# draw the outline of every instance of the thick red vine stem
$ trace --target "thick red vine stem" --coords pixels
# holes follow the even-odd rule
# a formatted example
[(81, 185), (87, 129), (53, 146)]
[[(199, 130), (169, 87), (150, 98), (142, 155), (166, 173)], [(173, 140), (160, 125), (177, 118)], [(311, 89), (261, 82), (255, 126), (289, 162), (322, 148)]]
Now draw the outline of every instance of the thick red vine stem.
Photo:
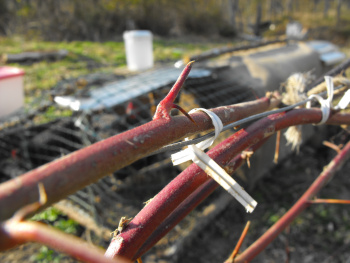
[[(112, 240), (105, 254), (108, 258), (116, 255), (121, 255), (130, 259), (135, 259), (135, 255), (144, 243), (164, 220), (190, 195), (210, 178), (197, 165), (192, 164), (157, 194), (149, 204), (145, 207), (139, 213), (129, 224), (122, 233)], [(256, 122), (247, 128), (239, 131), (209, 151), (208, 155), (220, 165), (225, 166), (232, 158), (245, 149), (272, 135), (278, 130), (295, 125), (311, 123), (317, 123), (321, 120), (322, 112), (318, 109), (300, 109), (290, 111), (286, 113), (275, 114)], [(346, 122), (350, 124), (350, 117)]]
[(248, 248), (244, 252), (237, 256), (234, 262), (248, 262), (252, 260), (274, 240), (287, 226), (291, 224), (294, 219), (311, 204), (310, 202), (328, 181), (333, 177), (336, 172), (350, 156), (350, 141), (346, 145), (336, 157), (332, 161), (327, 167), (318, 177), (291, 209), (257, 240)]
[[(212, 179), (210, 179), (197, 189), (172, 212), (158, 227), (151, 235), (142, 246), (137, 253), (135, 257), (138, 258), (154, 245), (165, 235), (172, 229), (186, 216), (198, 205), (212, 193), (219, 185)], [(225, 169), (229, 174), (233, 174), (245, 161), (241, 154), (238, 154), (235, 158), (230, 161), (225, 167)], [(258, 149), (266, 142), (267, 138), (247, 149), (247, 150), (255, 152)], [(234, 199), (231, 200), (234, 202)]]
[[(39, 198), (37, 188), (38, 183), (42, 182), (46, 190), (48, 199), (45, 205), (46, 207), (98, 180), (104, 176), (128, 165), (146, 156), (165, 145), (199, 132), (213, 129), (212, 123), (207, 115), (201, 112), (191, 114), (197, 125), (194, 125), (187, 117), (183, 116), (172, 117), (170, 120), (162, 119), (155, 120), (133, 129), (96, 143), (90, 146), (70, 154), (6, 182), (0, 185), (0, 221), (8, 219), (19, 209), (28, 204), (36, 202)], [(255, 101), (215, 108), (211, 110), (217, 114), (225, 125), (248, 116), (261, 112), (278, 105), (279, 100), (274, 98), (270, 99), (266, 97)]]

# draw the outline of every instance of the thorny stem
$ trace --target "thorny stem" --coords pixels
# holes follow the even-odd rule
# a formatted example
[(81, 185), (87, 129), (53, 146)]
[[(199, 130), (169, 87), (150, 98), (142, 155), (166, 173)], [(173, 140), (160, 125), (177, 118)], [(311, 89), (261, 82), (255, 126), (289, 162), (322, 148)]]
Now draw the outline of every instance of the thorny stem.
[[(208, 176), (197, 165), (192, 164), (157, 194), (149, 204), (140, 211), (138, 215), (134, 218), (120, 235), (115, 239), (113, 239), (105, 255), (112, 258), (116, 254), (125, 256), (126, 258), (135, 259), (135, 255), (142, 245), (165, 219), (190, 195), (204, 183), (209, 180)], [(275, 114), (256, 122), (247, 128), (239, 131), (209, 151), (208, 155), (220, 165), (224, 166), (235, 156), (240, 152), (264, 139), (269, 137), (278, 130), (294, 125), (313, 123), (317, 123), (321, 120), (322, 112), (318, 109), (298, 109), (283, 113)], [(334, 114), (329, 121), (335, 123), (334, 119), (339, 119)], [(343, 115), (340, 120), (346, 120)], [(350, 117), (346, 122), (350, 123)]]
[[(175, 83), (165, 98), (158, 104), (153, 120), (161, 119), (163, 118), (167, 120), (171, 119), (170, 118), (170, 111), (174, 106), (174, 102), (179, 92), (185, 81), (191, 70), (193, 62), (195, 61), (190, 61), (186, 66)], [(193, 121), (192, 117), (190, 120)], [(180, 107), (176, 105), (175, 107)], [(183, 112), (182, 107), (181, 110)], [(185, 116), (189, 117), (188, 115)]]
[(239, 252), (241, 246), (248, 232), (250, 225), (250, 221), (248, 221), (243, 231), (237, 244), (229, 258), (224, 262), (227, 263), (233, 263), (235, 258)]
[[(213, 179), (209, 179), (209, 180), (196, 190), (180, 204), (176, 208), (157, 228), (146, 241), (139, 250), (135, 256), (138, 257), (145, 253), (149, 249), (153, 246), (174, 227), (186, 216), (201, 202), (209, 196), (219, 185)], [(231, 161), (230, 160), (224, 168), (227, 173), (232, 175), (245, 161), (241, 154), (237, 154)], [(267, 139), (264, 139), (258, 143), (247, 149), (247, 150), (255, 152), (258, 149), (265, 143)]]
[(27, 215), (37, 212), (47, 201), (47, 197), (44, 186), (42, 183), (39, 183), (38, 185), (39, 193), (39, 197), (40, 197), (39, 201), (32, 204), (29, 204), (22, 208), (17, 211), (12, 218), (12, 221), (17, 222), (24, 220)]
[[(197, 133), (213, 129), (211, 121), (207, 121), (209, 118), (205, 113), (199, 112), (191, 114), (192, 118), (196, 121), (197, 125), (193, 125), (186, 117), (182, 116), (173, 117), (170, 121), (162, 119), (149, 122), (133, 129), (96, 143), (90, 146), (72, 153), (20, 176), (6, 182), (0, 185), (0, 207), (5, 208), (0, 210), (0, 221), (8, 219), (18, 210), (27, 204), (33, 203), (38, 200), (37, 184), (40, 182), (44, 183), (47, 194), (47, 202), (43, 207), (48, 206), (94, 182), (106, 175), (124, 167), (146, 156), (165, 145)], [(279, 100), (273, 99), (263, 98), (256, 101), (247, 102), (233, 105), (219, 107), (211, 110), (217, 114), (225, 125), (254, 114), (264, 111), (279, 104)]]
[(350, 143), (349, 141), (341, 151), (331, 162), (327, 167), (318, 177), (291, 209), (279, 220), (257, 240), (248, 248), (241, 254), (236, 258), (235, 262), (248, 262), (252, 260), (274, 240), (288, 225), (290, 225), (295, 218), (312, 203), (312, 199), (333, 176), (336, 172), (350, 156)]
[(178, 105), (174, 104), (173, 103), (172, 107), (179, 110), (180, 111), (189, 119), (195, 124), (196, 124), (196, 123), (190, 115), (182, 108)]

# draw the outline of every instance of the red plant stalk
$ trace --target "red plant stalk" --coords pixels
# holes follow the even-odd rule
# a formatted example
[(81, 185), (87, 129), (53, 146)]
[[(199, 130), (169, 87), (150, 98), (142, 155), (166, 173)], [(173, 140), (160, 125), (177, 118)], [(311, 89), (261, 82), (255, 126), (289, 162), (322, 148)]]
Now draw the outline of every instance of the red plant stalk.
[[(151, 202), (146, 206), (139, 213), (128, 225), (122, 233), (112, 240), (105, 254), (108, 258), (116, 255), (121, 255), (130, 259), (134, 259), (137, 252), (144, 243), (163, 221), (191, 194), (204, 183), (210, 179), (197, 165), (192, 164), (157, 194)], [(318, 109), (300, 109), (290, 111), (286, 113), (275, 114), (256, 122), (247, 128), (239, 131), (209, 151), (208, 155), (220, 165), (225, 166), (232, 158), (245, 149), (272, 135), (278, 130), (294, 125), (313, 123), (317, 123), (321, 120), (322, 112)], [(348, 117), (342, 116), (342, 120), (346, 123), (350, 123), (350, 114)], [(335, 114), (329, 121), (336, 123), (332, 118), (337, 118)]]
[(250, 221), (248, 221), (246, 225), (236, 246), (229, 258), (224, 262), (227, 263), (233, 263), (235, 258), (239, 252), (241, 245), (242, 245), (245, 238), (248, 232), (250, 225)]
[(337, 155), (322, 173), (318, 177), (291, 209), (257, 240), (255, 242), (236, 258), (235, 262), (248, 262), (252, 260), (272, 242), (287, 226), (289, 226), (296, 217), (309, 206), (313, 203), (309, 202), (314, 198), (327, 182), (333, 177), (337, 170), (339, 170), (343, 164), (350, 156), (350, 142), (348, 142), (344, 148)]
[(350, 204), (350, 200), (333, 199), (321, 199), (315, 198), (317, 199), (310, 200), (309, 203), (312, 204), (348, 204), (346, 205)]
[(132, 261), (119, 257), (112, 259), (105, 258), (103, 254), (103, 250), (83, 241), (79, 238), (68, 234), (38, 222), (18, 221), (10, 219), (2, 224), (0, 227), (0, 247), (3, 249), (9, 249), (13, 247), (27, 242), (34, 241), (48, 246), (54, 249), (70, 255), (75, 258), (84, 262), (123, 263), (131, 262)]
[[(197, 112), (191, 115), (197, 124), (195, 126), (186, 116), (181, 116), (173, 117), (169, 120), (161, 118), (99, 142), (70, 154), (6, 182), (0, 185), (0, 221), (10, 218), (17, 210), (26, 205), (34, 202), (39, 199), (37, 188), (39, 182), (43, 183), (46, 190), (48, 199), (45, 206), (48, 206), (94, 182), (106, 175), (124, 167), (148, 155), (163, 146), (202, 131), (212, 130), (213, 126), (207, 115), (201, 112)], [(220, 107), (211, 110), (217, 114), (225, 125), (254, 114), (262, 112), (279, 104), (279, 100), (275, 99), (263, 98), (255, 101)]]
[[(186, 216), (197, 206), (213, 192), (219, 185), (213, 179), (209, 178), (203, 185), (198, 188), (180, 204), (176, 208), (157, 228), (145, 242), (141, 247), (137, 253), (135, 257), (138, 258), (142, 255), (149, 249), (155, 245), (159, 240), (169, 232)], [(235, 158), (230, 161), (224, 168), (229, 174), (233, 174), (245, 161), (241, 154), (238, 154)], [(267, 138), (247, 149), (247, 150), (251, 151), (255, 151), (259, 148), (266, 142)]]

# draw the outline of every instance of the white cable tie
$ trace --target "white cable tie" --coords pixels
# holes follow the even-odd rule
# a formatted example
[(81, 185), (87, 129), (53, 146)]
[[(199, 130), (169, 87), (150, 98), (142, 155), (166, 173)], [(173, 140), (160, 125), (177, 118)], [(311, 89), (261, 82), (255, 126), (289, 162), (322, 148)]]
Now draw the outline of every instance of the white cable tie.
[[(332, 106), (332, 104), (334, 89), (333, 78), (329, 76), (324, 76), (326, 84), (328, 97), (327, 99), (323, 99), (320, 95), (313, 95), (309, 96), (309, 99), (317, 99), (321, 106), (322, 116), (322, 118), (320, 122), (315, 125), (320, 125), (325, 123), (328, 119), (329, 118)], [(310, 108), (311, 106), (311, 101), (308, 101), (306, 105), (306, 108)]]
[[(322, 114), (322, 118), (321, 122), (316, 125), (319, 125), (324, 123), (328, 120), (332, 107), (332, 102), (333, 98), (334, 90), (333, 78), (329, 76), (325, 76), (325, 78), (327, 89), (328, 98), (325, 101), (321, 96), (317, 95), (312, 95), (309, 97), (310, 99), (315, 98), (318, 100), (321, 105)], [(347, 90), (339, 102), (334, 108), (336, 110), (345, 109), (348, 105), (350, 102), (350, 90)], [(309, 108), (311, 104), (310, 100), (306, 105), (308, 109)]]
[(194, 163), (195, 163), (202, 169), (210, 176), (220, 185), (244, 206), (247, 212), (252, 213), (256, 206), (257, 206), (257, 202), (235, 181), (232, 177), (228, 175), (224, 169), (220, 167), (217, 163), (201, 150), (194, 145), (189, 145), (189, 147), (192, 151), (192, 159)]
[(341, 109), (345, 109), (347, 107), (350, 102), (350, 90), (347, 90), (344, 95), (341, 99), (338, 104), (335, 108), (337, 110)]
[[(232, 177), (228, 175), (224, 169), (219, 166), (216, 162), (202, 151), (212, 145), (213, 141), (217, 138), (223, 128), (223, 125), (219, 117), (214, 113), (205, 109), (199, 108), (197, 109), (192, 109), (189, 113), (200, 110), (208, 114), (212, 121), (215, 128), (215, 135), (208, 139), (195, 145), (189, 145), (188, 148), (172, 155), (172, 159), (174, 166), (187, 161), (191, 160), (195, 163), (202, 169), (235, 198), (245, 207), (246, 211), (251, 213), (257, 205), (257, 203)], [(188, 138), (184, 139), (188, 141)]]
[[(192, 113), (196, 111), (202, 111), (206, 113), (211, 119), (214, 127), (215, 129), (215, 134), (214, 136), (196, 144), (196, 145), (199, 149), (204, 150), (211, 146), (222, 130), (223, 129), (223, 125), (220, 118), (219, 118), (215, 113), (203, 108), (196, 108), (191, 110), (189, 113)], [(187, 161), (191, 160), (192, 152), (189, 148), (186, 148), (186, 149), (171, 155), (171, 160), (172, 158), (173, 165), (178, 165)], [(184, 139), (188, 141), (188, 138)]]

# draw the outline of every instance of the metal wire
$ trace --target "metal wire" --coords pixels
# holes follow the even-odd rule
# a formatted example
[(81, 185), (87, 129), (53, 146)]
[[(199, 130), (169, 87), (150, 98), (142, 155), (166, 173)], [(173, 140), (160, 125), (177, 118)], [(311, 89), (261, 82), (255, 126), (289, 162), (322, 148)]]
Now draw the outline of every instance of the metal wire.
[[(278, 109), (265, 112), (254, 115), (248, 117), (224, 126), (221, 132), (223, 132), (232, 128), (249, 122), (258, 119), (269, 116), (269, 115), (283, 112), (291, 110), (299, 106), (306, 104), (307, 102), (313, 100), (308, 98), (295, 104)], [(185, 141), (175, 143), (165, 146), (158, 150), (150, 154), (149, 156), (161, 153), (163, 152), (174, 151), (181, 149), (181, 148), (189, 145), (196, 144), (209, 138), (214, 136), (215, 132), (211, 132), (207, 134), (197, 138), (192, 139)], [(340, 85), (335, 88), (335, 90), (339, 89), (344, 86)], [(323, 92), (318, 95), (323, 96), (327, 93)]]

